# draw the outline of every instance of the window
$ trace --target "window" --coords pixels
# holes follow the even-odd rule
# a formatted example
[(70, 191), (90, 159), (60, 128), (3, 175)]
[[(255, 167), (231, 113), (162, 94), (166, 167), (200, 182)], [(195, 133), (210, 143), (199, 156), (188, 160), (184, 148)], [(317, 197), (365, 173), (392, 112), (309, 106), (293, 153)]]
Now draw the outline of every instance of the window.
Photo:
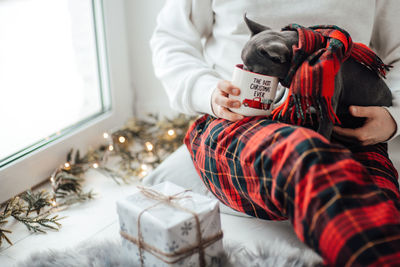
[(97, 60), (95, 34), (94, 30), (92, 6), (90, 1), (71, 1), (37, 0), (33, 1), (19, 0), (3, 0), (0, 4), (0, 25), (7, 25), (0, 28), (0, 88), (4, 88), (0, 92), (0, 115), (0, 125), (7, 125), (0, 133), (0, 166), (3, 166), (20, 155), (26, 153), (28, 146), (32, 149), (42, 142), (50, 139), (54, 136), (61, 135), (63, 131), (80, 122), (109, 110), (108, 91), (102, 89), (98, 70), (100, 66)]
[(0, 167), (0, 203), (47, 178), (55, 168), (65, 161), (65, 155), (70, 148), (82, 149), (98, 144), (101, 140), (102, 132), (118, 127), (130, 116), (132, 99), (129, 89), (129, 80), (127, 59), (123, 0), (1, 0), (0, 5), (0, 60)]

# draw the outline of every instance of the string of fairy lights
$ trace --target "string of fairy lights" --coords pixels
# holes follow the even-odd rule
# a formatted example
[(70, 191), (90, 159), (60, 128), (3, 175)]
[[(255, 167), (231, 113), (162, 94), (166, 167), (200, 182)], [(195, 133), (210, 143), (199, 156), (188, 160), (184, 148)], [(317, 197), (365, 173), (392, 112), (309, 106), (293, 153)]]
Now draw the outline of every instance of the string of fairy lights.
[(7, 237), (13, 232), (9, 229), (4, 229), (10, 217), (24, 224), (30, 232), (45, 232), (49, 229), (58, 230), (61, 225), (59, 216), (50, 214), (66, 208), (76, 203), (93, 199), (95, 195), (92, 191), (84, 192), (83, 188), (85, 173), (91, 169), (98, 171), (114, 180), (118, 184), (141, 180), (160, 164), (163, 160), (180, 146), (188, 127), (192, 123), (194, 118), (180, 115), (172, 119), (165, 118), (161, 120), (157, 116), (149, 114), (149, 118), (140, 120), (135, 118), (130, 119), (123, 128), (113, 132), (103, 132), (104, 143), (94, 150), (89, 150), (83, 157), (78, 150), (72, 150), (67, 154), (66, 161), (54, 170), (49, 179), (51, 186), (51, 192), (44, 191), (36, 192), (28, 190), (4, 203), (0, 207), (0, 248), (3, 240), (12, 245), (11, 239)]

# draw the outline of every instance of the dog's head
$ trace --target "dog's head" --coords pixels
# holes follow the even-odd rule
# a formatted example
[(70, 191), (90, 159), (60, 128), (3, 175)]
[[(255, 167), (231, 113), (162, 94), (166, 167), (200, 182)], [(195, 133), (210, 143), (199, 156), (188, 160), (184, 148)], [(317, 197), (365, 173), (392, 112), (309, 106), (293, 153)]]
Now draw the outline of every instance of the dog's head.
[(287, 31), (277, 32), (272, 30), (268, 27), (257, 23), (249, 19), (244, 14), (244, 19), (251, 32), (251, 37), (244, 47), (241, 56), (246, 69), (253, 72), (281, 78), (285, 78), (290, 66), (292, 55), (292, 45), (297, 44), (298, 40), (297, 32), (291, 31)]

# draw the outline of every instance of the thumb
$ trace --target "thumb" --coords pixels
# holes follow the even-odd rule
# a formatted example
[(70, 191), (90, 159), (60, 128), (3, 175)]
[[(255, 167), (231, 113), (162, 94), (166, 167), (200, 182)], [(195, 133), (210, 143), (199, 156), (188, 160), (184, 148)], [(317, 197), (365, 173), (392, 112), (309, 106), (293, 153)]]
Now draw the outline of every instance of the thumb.
[(349, 109), (350, 113), (355, 117), (371, 117), (372, 114), (373, 116), (373, 112), (372, 107), (356, 106), (350, 106)]

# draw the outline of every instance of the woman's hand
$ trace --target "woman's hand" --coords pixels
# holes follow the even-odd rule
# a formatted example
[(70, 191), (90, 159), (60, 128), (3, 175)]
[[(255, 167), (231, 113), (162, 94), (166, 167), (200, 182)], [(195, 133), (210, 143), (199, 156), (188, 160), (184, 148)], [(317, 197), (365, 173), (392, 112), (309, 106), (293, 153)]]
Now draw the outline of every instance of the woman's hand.
[(239, 108), (241, 104), (239, 100), (230, 99), (228, 96), (229, 94), (238, 96), (240, 93), (240, 89), (232, 85), (232, 83), (225, 80), (221, 80), (218, 84), (212, 95), (211, 102), (212, 100), (212, 108), (214, 113), (218, 118), (222, 118), (231, 121), (236, 121), (244, 118), (244, 116), (233, 112), (228, 109), (230, 108)]
[(350, 113), (355, 117), (365, 117), (367, 118), (364, 125), (362, 127), (354, 129), (338, 127), (339, 126), (334, 126), (333, 131), (340, 135), (354, 139), (358, 140), (362, 145), (371, 145), (386, 141), (392, 137), (398, 127), (396, 123), (390, 114), (385, 108), (376, 106), (350, 106), (349, 109)]

